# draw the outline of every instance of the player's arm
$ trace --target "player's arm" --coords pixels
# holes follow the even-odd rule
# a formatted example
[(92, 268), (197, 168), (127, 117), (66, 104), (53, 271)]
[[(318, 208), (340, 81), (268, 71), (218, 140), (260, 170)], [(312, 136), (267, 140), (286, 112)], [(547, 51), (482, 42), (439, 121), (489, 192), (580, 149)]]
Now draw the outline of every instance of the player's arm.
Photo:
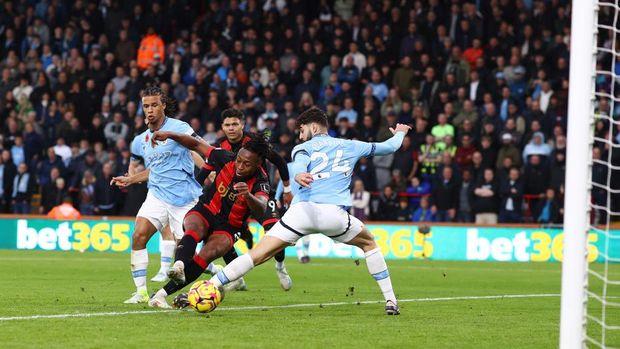
[(291, 172), (296, 174), (295, 177), (295, 181), (300, 185), (304, 187), (310, 187), (310, 185), (313, 181), (312, 175), (308, 171), (308, 167), (310, 163), (310, 154), (302, 147), (295, 147), (292, 152), (293, 162), (291, 165)]
[(377, 155), (388, 155), (393, 153), (401, 147), (404, 137), (411, 128), (410, 126), (402, 124), (397, 124), (395, 128), (390, 128), (390, 131), (394, 134), (391, 138), (383, 142), (377, 143), (373, 143), (374, 147), (374, 153), (368, 156)]
[(168, 131), (156, 131), (151, 138), (151, 144), (153, 147), (157, 146), (157, 141), (163, 141), (167, 139), (171, 139), (185, 147), (189, 149), (197, 152), (201, 154), (205, 154), (207, 157), (214, 148), (201, 138), (181, 133), (174, 132)]
[(193, 152), (192, 150), (191, 155), (196, 167), (201, 168), (202, 168), (205, 163), (204, 159), (201, 155), (194, 151)]
[(284, 158), (275, 151), (271, 149), (267, 157), (268, 160), (275, 165), (278, 170), (283, 186), (283, 200), (286, 204), (290, 204), (292, 200), (292, 196), (290, 184), (290, 176), (287, 164)]
[(243, 182), (239, 182), (234, 185), (233, 189), (237, 191), (238, 195), (240, 195), (244, 197), (250, 209), (255, 215), (260, 216), (264, 215), (267, 205), (268, 197), (268, 193), (261, 191), (254, 194), (250, 192), (247, 183)]

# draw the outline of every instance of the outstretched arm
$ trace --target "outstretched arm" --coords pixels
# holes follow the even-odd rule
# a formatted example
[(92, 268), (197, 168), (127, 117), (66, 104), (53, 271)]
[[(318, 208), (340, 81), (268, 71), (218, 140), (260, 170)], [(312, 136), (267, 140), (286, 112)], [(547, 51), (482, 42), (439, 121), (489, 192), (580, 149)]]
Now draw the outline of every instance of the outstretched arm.
[(397, 124), (395, 128), (390, 128), (390, 130), (393, 134), (393, 137), (383, 142), (379, 143), (375, 143), (374, 155), (387, 155), (395, 152), (401, 147), (404, 137), (411, 128), (407, 125), (401, 124)]
[(207, 142), (200, 138), (181, 133), (166, 131), (156, 131), (151, 138), (151, 144), (153, 147), (157, 146), (157, 141), (163, 141), (167, 139), (171, 139), (189, 149), (197, 152), (200, 154), (208, 154), (214, 147), (210, 146)]

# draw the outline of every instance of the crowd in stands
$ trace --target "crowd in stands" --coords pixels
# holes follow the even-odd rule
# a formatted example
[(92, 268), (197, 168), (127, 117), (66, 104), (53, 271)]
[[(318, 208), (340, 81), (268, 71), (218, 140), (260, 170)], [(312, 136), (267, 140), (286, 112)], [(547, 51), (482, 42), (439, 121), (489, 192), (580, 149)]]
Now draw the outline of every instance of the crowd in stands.
[[(315, 104), (328, 112), (333, 136), (372, 142), (386, 140), (395, 122), (413, 126), (401, 149), (391, 156), (364, 159), (355, 166), (352, 213), (364, 220), (561, 223), (563, 214), (569, 64), (570, 6), (567, 0), (466, 1), (446, 0), (316, 0), (236, 0), (102, 1), (24, 0), (2, 2), (0, 12), (0, 182), (1, 212), (32, 213), (34, 197), (40, 213), (47, 213), (70, 195), (82, 215), (134, 215), (147, 192), (143, 185), (121, 190), (109, 185), (111, 177), (126, 173), (130, 157), (129, 146), (134, 136), (146, 130), (139, 92), (148, 85), (158, 85), (178, 101), (178, 115), (210, 143), (222, 136), (220, 112), (232, 106), (245, 112), (247, 131), (266, 131), (274, 145), (287, 159), (296, 142), (295, 115)], [(595, 133), (611, 142), (597, 142), (593, 156), (618, 161), (619, 128), (603, 119), (597, 121)], [(603, 97), (597, 101), (597, 113), (615, 117), (620, 113)], [(594, 191), (592, 196), (600, 204), (618, 205), (618, 197)], [(593, 174), (593, 181), (607, 185), (610, 172), (602, 165)], [(609, 76), (600, 77), (596, 84), (611, 85)], [(601, 65), (612, 55), (600, 56)]]

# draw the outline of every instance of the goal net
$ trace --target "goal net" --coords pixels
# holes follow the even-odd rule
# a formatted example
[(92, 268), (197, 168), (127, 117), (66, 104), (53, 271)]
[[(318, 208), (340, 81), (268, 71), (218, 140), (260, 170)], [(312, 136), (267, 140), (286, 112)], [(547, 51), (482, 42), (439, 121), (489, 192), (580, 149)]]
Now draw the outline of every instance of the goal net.
[(620, 57), (620, 0), (580, 0), (572, 2), (571, 51), (569, 97), (567, 168), (564, 230), (565, 234), (564, 257), (562, 269), (562, 284), (560, 348), (598, 347), (603, 348), (620, 347), (620, 260), (620, 234), (617, 229), (620, 215)]

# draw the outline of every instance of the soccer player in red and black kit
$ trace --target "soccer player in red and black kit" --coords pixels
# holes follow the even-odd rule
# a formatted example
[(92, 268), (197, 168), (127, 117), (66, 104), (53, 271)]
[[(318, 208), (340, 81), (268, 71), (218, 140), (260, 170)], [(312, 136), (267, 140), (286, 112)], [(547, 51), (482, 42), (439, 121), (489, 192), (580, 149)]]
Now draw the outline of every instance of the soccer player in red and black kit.
[[(261, 166), (269, 151), (269, 143), (261, 136), (250, 137), (236, 154), (225, 150), (212, 147), (202, 140), (180, 133), (159, 131), (152, 134), (151, 141), (154, 147), (170, 139), (190, 149), (203, 154), (216, 174), (214, 182), (208, 191), (186, 215), (183, 222), (185, 233), (177, 247), (175, 262), (168, 272), (171, 281), (149, 299), (149, 306), (164, 308), (171, 308), (164, 297), (177, 291), (200, 276), (210, 262), (225, 255), (232, 247), (251, 212), (259, 217), (265, 213), (270, 190), (269, 180)], [(204, 244), (199, 253), (195, 254), (197, 246), (201, 240)]]
[[(213, 146), (230, 151), (236, 154), (246, 142), (250, 140), (250, 135), (244, 132), (244, 114), (239, 110), (232, 108), (223, 111), (221, 115), (222, 119), (222, 129), (225, 135)], [(275, 165), (283, 182), (284, 188), (283, 200), (285, 204), (290, 204), (292, 196), (289, 180), (289, 174), (286, 161), (277, 152), (270, 148), (269, 152), (265, 159)], [(263, 227), (266, 233), (273, 225), (279, 221), (280, 216), (276, 205), (275, 194), (275, 190), (271, 190), (269, 194), (269, 199), (266, 211), (262, 216), (254, 215), (254, 217)], [(282, 288), (287, 291), (291, 289), (292, 285), (292, 281), (284, 265), (285, 251), (283, 250), (275, 254), (276, 266), (276, 271)], [(241, 231), (240, 238), (246, 242), (250, 250), (253, 245), (252, 236), (246, 223)], [(198, 180), (201, 184), (208, 174), (213, 168), (210, 163), (205, 163), (201, 172), (198, 176)], [(224, 261), (228, 264), (237, 257), (236, 249), (232, 248), (224, 257)], [(212, 262), (207, 268), (208, 273), (215, 274), (219, 271)], [(240, 278), (238, 282), (235, 286), (245, 290), (245, 282)]]

